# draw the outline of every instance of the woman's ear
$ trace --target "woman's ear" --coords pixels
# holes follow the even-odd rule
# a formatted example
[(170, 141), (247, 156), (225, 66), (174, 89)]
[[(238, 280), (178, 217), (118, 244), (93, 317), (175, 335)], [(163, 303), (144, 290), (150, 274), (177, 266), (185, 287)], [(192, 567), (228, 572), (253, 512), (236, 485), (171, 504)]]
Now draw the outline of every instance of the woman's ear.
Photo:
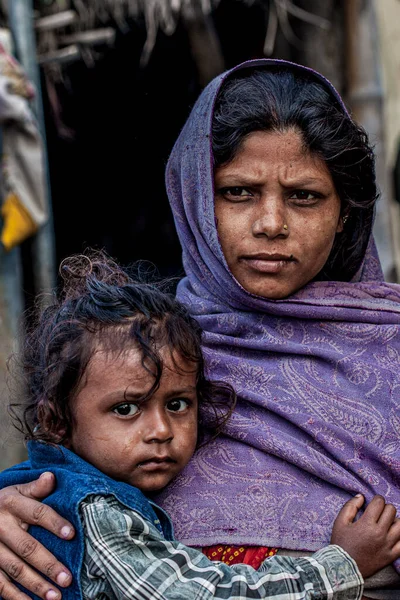
[(346, 212), (340, 216), (339, 219), (337, 228), (336, 233), (340, 233), (343, 232), (344, 228), (345, 225), (349, 217), (349, 213), (347, 212)]

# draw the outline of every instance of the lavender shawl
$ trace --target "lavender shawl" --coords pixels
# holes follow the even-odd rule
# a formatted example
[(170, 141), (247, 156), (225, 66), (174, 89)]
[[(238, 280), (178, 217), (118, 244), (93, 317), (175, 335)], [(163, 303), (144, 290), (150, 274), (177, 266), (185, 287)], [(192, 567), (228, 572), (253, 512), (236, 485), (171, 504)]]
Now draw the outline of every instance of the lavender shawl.
[[(363, 493), (369, 501), (374, 493), (382, 493), (388, 502), (400, 505), (400, 286), (385, 283), (372, 240), (355, 280), (349, 283), (323, 282), (310, 284), (286, 300), (271, 301), (250, 294), (241, 287), (229, 271), (218, 240), (214, 216), (212, 162), (210, 143), (213, 105), (221, 84), (231, 71), (214, 79), (200, 96), (172, 151), (167, 168), (167, 188), (183, 252), (183, 264), (187, 275), (178, 286), (178, 298), (185, 303), (204, 329), (204, 350), (209, 377), (231, 382), (238, 393), (238, 405), (224, 435), (199, 450), (184, 472), (156, 499), (171, 514), (177, 538), (190, 545), (210, 545), (215, 543), (268, 545), (289, 549), (314, 551), (329, 542), (333, 521), (343, 503), (357, 492)], [(328, 88), (347, 112), (333, 87), (319, 74), (313, 75)], [(256, 60), (234, 68), (274, 64), (278, 61)]]

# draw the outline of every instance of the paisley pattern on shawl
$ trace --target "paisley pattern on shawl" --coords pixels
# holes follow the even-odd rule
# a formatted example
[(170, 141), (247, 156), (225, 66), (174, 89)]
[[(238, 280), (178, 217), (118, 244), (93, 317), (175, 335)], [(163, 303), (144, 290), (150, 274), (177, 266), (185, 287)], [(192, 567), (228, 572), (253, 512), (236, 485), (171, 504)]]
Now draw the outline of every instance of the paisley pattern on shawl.
[[(200, 96), (172, 152), (167, 169), (167, 187), (182, 247), (186, 276), (178, 286), (178, 298), (185, 303), (204, 329), (204, 350), (209, 377), (231, 382), (239, 396), (237, 408), (223, 435), (199, 450), (185, 471), (156, 499), (172, 516), (177, 538), (187, 544), (199, 546), (216, 544), (265, 545), (296, 550), (314, 551), (329, 542), (333, 522), (343, 503), (356, 493), (362, 492), (369, 501), (374, 494), (379, 493), (400, 508), (400, 286), (385, 283), (372, 238), (358, 273), (353, 282), (313, 282), (286, 300), (268, 300), (249, 294), (235, 280), (227, 267), (218, 239), (214, 218), (212, 164), (210, 145), (212, 109), (217, 92), (228, 72), (213, 80)], [(280, 64), (270, 60), (256, 60), (235, 69), (254, 65)], [(339, 100), (337, 93), (320, 75), (315, 74)]]

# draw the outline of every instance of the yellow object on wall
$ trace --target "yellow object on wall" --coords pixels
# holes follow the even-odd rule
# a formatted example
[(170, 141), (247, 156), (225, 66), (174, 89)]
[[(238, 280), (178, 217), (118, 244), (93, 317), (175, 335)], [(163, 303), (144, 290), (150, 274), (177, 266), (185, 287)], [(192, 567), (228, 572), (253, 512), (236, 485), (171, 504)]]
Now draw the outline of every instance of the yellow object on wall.
[(37, 225), (16, 195), (11, 193), (6, 198), (1, 207), (1, 215), (3, 219), (3, 227), (1, 233), (1, 242), (7, 251), (19, 244), (37, 231), (38, 227)]

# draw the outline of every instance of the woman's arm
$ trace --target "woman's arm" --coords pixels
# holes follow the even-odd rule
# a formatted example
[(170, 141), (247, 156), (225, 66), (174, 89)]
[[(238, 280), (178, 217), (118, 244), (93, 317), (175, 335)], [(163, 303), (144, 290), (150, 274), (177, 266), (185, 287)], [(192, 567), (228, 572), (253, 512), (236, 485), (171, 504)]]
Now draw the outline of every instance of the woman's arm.
[(61, 598), (61, 593), (57, 588), (43, 578), (40, 573), (44, 574), (61, 587), (67, 587), (71, 582), (71, 573), (49, 552), (31, 536), (26, 531), (30, 524), (39, 525), (63, 539), (71, 539), (74, 535), (74, 530), (70, 523), (58, 515), (54, 510), (38, 501), (49, 495), (54, 488), (55, 480), (51, 473), (44, 473), (39, 479), (26, 484), (6, 487), (0, 490), (0, 597), (4, 600), (25, 600), (29, 597), (22, 593), (11, 580), (15, 580), (28, 590), (41, 598), (48, 600), (56, 600)]

